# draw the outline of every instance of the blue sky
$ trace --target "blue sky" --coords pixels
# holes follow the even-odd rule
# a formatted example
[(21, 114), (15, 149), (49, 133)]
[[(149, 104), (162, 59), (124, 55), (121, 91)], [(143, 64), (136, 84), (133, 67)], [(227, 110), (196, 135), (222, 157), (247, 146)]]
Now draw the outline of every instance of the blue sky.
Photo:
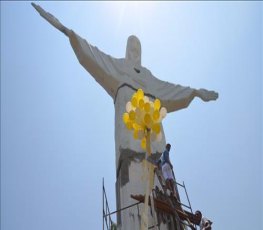
[[(214, 229), (242, 230), (263, 228), (262, 217), (263, 196), (262, 155), (262, 2), (150, 2), (144, 3), (100, 2), (37, 2), (45, 9), (56, 16), (60, 21), (103, 51), (115, 57), (125, 56), (126, 41), (129, 35), (134, 34), (139, 37), (142, 47), (142, 65), (148, 68), (158, 79), (196, 88), (206, 88), (219, 92), (219, 99), (214, 102), (205, 103), (196, 98), (187, 109), (169, 114), (163, 122), (167, 141), (172, 144), (171, 159), (174, 164), (177, 180), (186, 184), (193, 209), (198, 209), (213, 221)], [(102, 229), (102, 178), (104, 178), (111, 211), (115, 211), (115, 160), (114, 137), (114, 108), (112, 99), (79, 64), (67, 38), (41, 18), (29, 2), (1, 2), (1, 230)]]

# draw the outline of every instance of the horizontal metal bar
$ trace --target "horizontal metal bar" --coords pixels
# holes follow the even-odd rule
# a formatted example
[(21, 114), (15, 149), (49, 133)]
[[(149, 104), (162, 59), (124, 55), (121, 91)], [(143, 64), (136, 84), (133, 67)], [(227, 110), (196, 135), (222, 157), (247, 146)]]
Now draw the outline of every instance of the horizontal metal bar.
[(135, 203), (126, 207), (123, 208), (115, 211), (111, 213), (109, 213), (103, 216), (106, 217), (108, 216), (116, 213), (129, 208), (139, 204), (142, 202), (138, 202), (136, 203)]
[(177, 201), (179, 204), (191, 210), (191, 207), (188, 206), (184, 204), (179, 202), (180, 201)]
[(180, 186), (185, 188), (185, 186), (177, 182), (175, 182), (176, 184)]

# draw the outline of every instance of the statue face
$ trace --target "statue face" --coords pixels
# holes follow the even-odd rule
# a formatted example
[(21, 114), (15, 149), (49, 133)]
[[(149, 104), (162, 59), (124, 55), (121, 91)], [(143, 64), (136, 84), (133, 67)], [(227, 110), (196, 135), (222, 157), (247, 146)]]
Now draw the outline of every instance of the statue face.
[(126, 59), (130, 61), (135, 65), (141, 65), (141, 45), (139, 39), (135, 36), (133, 35), (128, 38), (126, 52)]

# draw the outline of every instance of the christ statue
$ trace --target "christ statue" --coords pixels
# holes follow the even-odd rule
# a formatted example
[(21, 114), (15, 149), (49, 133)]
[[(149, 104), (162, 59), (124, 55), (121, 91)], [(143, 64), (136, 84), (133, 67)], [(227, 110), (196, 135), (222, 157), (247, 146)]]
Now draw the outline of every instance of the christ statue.
[[(124, 58), (115, 58), (105, 53), (85, 40), (72, 30), (63, 25), (59, 20), (36, 4), (32, 3), (34, 7), (44, 19), (68, 37), (71, 45), (79, 62), (99, 84), (103, 87), (113, 100), (115, 111), (115, 151), (116, 173), (116, 193), (117, 209), (124, 208), (136, 202), (129, 196), (132, 194), (145, 194), (145, 182), (142, 178), (143, 170), (143, 159), (145, 159), (145, 153), (142, 149), (139, 141), (134, 139), (130, 132), (126, 128), (121, 117), (125, 111), (126, 104), (134, 93), (140, 88), (152, 100), (156, 98), (160, 99), (162, 106), (166, 108), (168, 113), (176, 111), (187, 107), (196, 96), (206, 102), (218, 99), (218, 93), (204, 89), (196, 89), (167, 82), (158, 79), (145, 67), (141, 65), (141, 47), (139, 39), (133, 35), (128, 38), (126, 50), (126, 54)], [(129, 230), (139, 229), (141, 222), (142, 207), (133, 206), (118, 213), (117, 218), (117, 223), (118, 229)], [(161, 128), (163, 138), (160, 142), (156, 142), (151, 144), (152, 153), (158, 155), (163, 151), (166, 143), (163, 128)], [(164, 223), (159, 229), (169, 229)]]

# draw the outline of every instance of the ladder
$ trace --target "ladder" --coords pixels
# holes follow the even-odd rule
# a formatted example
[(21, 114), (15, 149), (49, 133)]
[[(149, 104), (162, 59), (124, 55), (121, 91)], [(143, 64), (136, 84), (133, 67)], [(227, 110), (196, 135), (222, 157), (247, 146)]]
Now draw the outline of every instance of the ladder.
[[(180, 205), (181, 205), (189, 209), (191, 211), (192, 215), (193, 213), (190, 201), (185, 184), (186, 183), (181, 184), (176, 181), (175, 177), (174, 176), (175, 184), (175, 189), (177, 193), (177, 197), (176, 197)], [(155, 173), (164, 192), (168, 197), (168, 191), (167, 193), (168, 188), (166, 186), (165, 181), (163, 177), (162, 173), (160, 169), (156, 168), (155, 171)], [(183, 188), (185, 192), (187, 198), (188, 204), (189, 205), (186, 205), (182, 203), (181, 204), (179, 192), (177, 186), (177, 185)]]
[[(190, 201), (185, 184), (186, 183), (181, 184), (176, 181), (174, 174), (174, 171), (173, 174), (175, 183), (174, 185), (176, 193), (175, 201), (170, 203), (174, 206), (177, 205), (178, 205), (182, 206), (190, 210), (192, 214), (194, 214), (193, 213)], [(168, 197), (169, 197), (168, 193), (168, 189), (166, 185), (165, 180), (160, 169), (158, 167), (155, 169), (155, 173), (163, 190), (165, 195)], [(187, 215), (183, 209), (181, 207), (179, 211), (178, 209), (175, 213), (176, 219), (182, 224), (186, 225), (192, 229), (196, 229), (196, 225), (193, 226), (193, 225), (188, 218), (186, 219), (188, 223), (188, 224), (185, 223), (181, 221), (177, 213), (177, 212), (181, 212), (183, 214)], [(183, 188), (185, 192), (187, 199), (188, 205), (186, 205), (182, 203), (181, 202), (179, 193), (177, 185)]]

